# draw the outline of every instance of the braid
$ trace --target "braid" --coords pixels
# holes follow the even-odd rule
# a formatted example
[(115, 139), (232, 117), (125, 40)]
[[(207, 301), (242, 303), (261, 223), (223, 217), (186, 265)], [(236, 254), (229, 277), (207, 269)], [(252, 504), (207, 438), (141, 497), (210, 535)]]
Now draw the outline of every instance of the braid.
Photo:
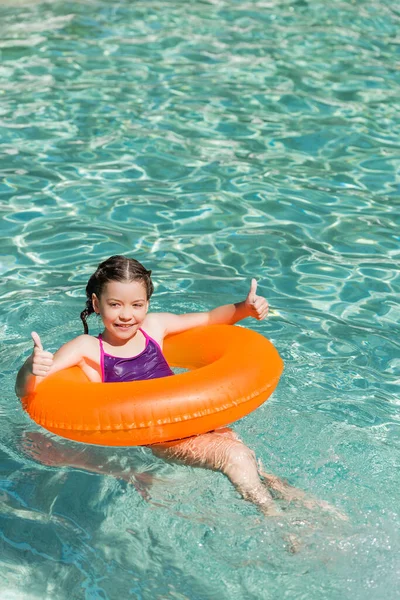
[(111, 257), (99, 264), (95, 272), (90, 278), (86, 287), (86, 307), (80, 314), (84, 329), (84, 333), (88, 335), (89, 329), (87, 323), (87, 318), (95, 312), (92, 302), (92, 297), (94, 293), (99, 299), (106, 284), (111, 281), (127, 282), (138, 281), (142, 282), (146, 290), (147, 301), (149, 300), (154, 290), (153, 284), (151, 278), (151, 271), (147, 269), (137, 260), (117, 255)]
[(95, 312), (92, 302), (92, 297), (93, 293), (97, 294), (99, 288), (98, 281), (98, 275), (99, 267), (96, 272), (91, 276), (87, 284), (86, 289), (86, 295), (87, 297), (85, 309), (80, 313), (80, 317), (83, 323), (84, 331), (85, 335), (89, 333), (89, 330), (87, 322), (88, 317)]
[(85, 335), (89, 333), (89, 327), (88, 329), (87, 319), (94, 311), (91, 298), (86, 301), (86, 306), (84, 310), (80, 313), (80, 317), (83, 323), (84, 331)]

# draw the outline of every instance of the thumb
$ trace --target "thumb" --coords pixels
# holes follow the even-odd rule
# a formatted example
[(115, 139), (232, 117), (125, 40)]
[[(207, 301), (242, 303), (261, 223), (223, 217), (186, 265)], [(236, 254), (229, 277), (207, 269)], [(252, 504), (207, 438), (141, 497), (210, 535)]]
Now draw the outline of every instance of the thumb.
[(34, 332), (31, 332), (31, 336), (34, 343), (34, 347), (36, 347), (40, 350), (43, 350), (43, 346), (42, 344), (39, 336), (38, 333)]
[(255, 278), (254, 277), (251, 281), (251, 284), (249, 293), (248, 298), (250, 302), (254, 302), (256, 298), (257, 284), (257, 282)]

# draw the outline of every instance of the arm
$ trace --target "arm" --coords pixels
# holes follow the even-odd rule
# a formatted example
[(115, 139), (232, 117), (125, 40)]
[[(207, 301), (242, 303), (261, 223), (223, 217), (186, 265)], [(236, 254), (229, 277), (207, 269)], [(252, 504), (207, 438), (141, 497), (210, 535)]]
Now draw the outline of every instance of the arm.
[(169, 313), (158, 313), (157, 316), (161, 321), (164, 331), (164, 336), (175, 333), (181, 332), (196, 327), (213, 324), (233, 324), (248, 317), (253, 317), (259, 320), (263, 319), (267, 316), (269, 307), (266, 299), (256, 294), (257, 286), (256, 280), (252, 279), (250, 290), (245, 300), (239, 303), (224, 305), (211, 310), (207, 312), (194, 313), (190, 313), (182, 315), (176, 315)]
[(86, 354), (87, 340), (90, 336), (82, 335), (63, 345), (54, 355), (44, 350), (39, 335), (34, 332), (31, 333), (34, 344), (33, 352), (27, 359), (17, 374), (15, 389), (16, 395), (21, 398), (33, 392), (38, 384), (48, 375), (65, 368), (79, 364)]
[(53, 362), (53, 355), (49, 352), (44, 351), (39, 335), (35, 332), (31, 333), (34, 345), (32, 353), (26, 360), (17, 375), (15, 387), (16, 395), (20, 398), (34, 391), (36, 386), (47, 374)]
[(44, 377), (34, 376), (32, 369), (32, 365), (33, 353), (27, 359), (23, 365), (18, 372), (15, 385), (15, 392), (17, 397), (21, 398), (33, 392), (36, 386)]

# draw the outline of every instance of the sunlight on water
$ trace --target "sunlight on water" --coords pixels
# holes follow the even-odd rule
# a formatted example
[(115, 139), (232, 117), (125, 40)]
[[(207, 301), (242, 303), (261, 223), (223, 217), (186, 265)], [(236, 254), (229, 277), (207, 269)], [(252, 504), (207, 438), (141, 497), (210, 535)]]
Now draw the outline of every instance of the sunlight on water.
[[(0, 486), (1, 544), (0, 595), (2, 600), (156, 598), (180, 600), (341, 599), (398, 599), (398, 469), (400, 461), (399, 374), (399, 201), (400, 129), (399, 10), (393, 0), (351, 2), (182, 0), (41, 2), (0, 1), (0, 179), (2, 292), (0, 298), (2, 381), (1, 481)], [(244, 323), (272, 340), (285, 362), (285, 373), (272, 399), (233, 427), (270, 471), (336, 508), (337, 512), (291, 505), (278, 519), (266, 519), (240, 497), (222, 474), (165, 464), (144, 448), (94, 448), (55, 438), (28, 420), (14, 394), (15, 373), (31, 349), (30, 332), (36, 329), (50, 352), (82, 331), (79, 316), (84, 304), (84, 285), (99, 261), (114, 253), (130, 254), (152, 269), (156, 285), (152, 309), (178, 312), (200, 310), (245, 298), (253, 276), (272, 307), (268, 321)], [(291, 554), (288, 540), (296, 538), (300, 551)], [(120, 479), (102, 474), (106, 469), (120, 472)], [(88, 472), (84, 465), (95, 465), (101, 473)]]

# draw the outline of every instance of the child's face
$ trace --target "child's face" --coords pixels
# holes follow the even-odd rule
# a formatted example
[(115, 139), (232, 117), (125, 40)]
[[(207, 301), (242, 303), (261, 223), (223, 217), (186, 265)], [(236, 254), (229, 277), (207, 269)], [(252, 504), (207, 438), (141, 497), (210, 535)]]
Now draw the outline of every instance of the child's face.
[(123, 282), (111, 281), (104, 287), (99, 300), (94, 293), (92, 299), (93, 306), (96, 312), (100, 314), (106, 329), (113, 336), (123, 340), (128, 340), (134, 335), (143, 322), (148, 310), (149, 304), (147, 298), (146, 289), (143, 283), (139, 281), (129, 282)]

